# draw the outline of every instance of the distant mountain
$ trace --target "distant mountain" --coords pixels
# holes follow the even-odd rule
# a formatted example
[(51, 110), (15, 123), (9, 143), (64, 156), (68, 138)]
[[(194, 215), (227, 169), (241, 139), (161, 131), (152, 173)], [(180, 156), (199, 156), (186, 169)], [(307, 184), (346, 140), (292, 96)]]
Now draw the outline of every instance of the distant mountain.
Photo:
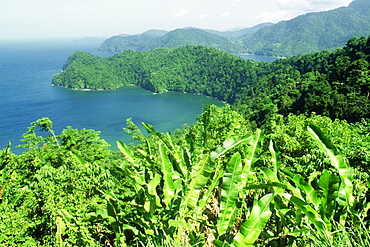
[(129, 50), (144, 51), (159, 48), (175, 48), (187, 45), (203, 45), (209, 47), (216, 48), (230, 52), (238, 52), (242, 51), (241, 43), (230, 39), (226, 37), (215, 34), (196, 28), (185, 28), (181, 29), (178, 29), (168, 32), (161, 30), (150, 30), (139, 35), (123, 36), (115, 36), (105, 40), (99, 49), (103, 51), (118, 52)]
[(288, 56), (311, 53), (323, 50), (333, 50), (346, 44), (347, 40), (353, 37), (370, 36), (370, 0), (355, 0), (347, 7), (343, 7), (328, 11), (308, 13), (287, 21), (282, 21), (276, 24), (268, 23), (263, 23), (256, 26), (235, 31), (228, 31), (224, 32), (213, 30), (202, 29), (191, 27), (173, 30), (169, 32), (162, 30), (149, 30), (139, 35), (121, 35), (112, 37), (104, 41), (99, 50), (115, 52), (120, 52), (126, 50), (130, 50), (143, 51), (158, 48), (175, 48), (186, 45), (203, 45), (223, 50), (232, 53), (250, 52), (258, 55), (281, 56)]
[(103, 51), (116, 52), (120, 52), (126, 50), (131, 50), (140, 51), (151, 50), (150, 45), (156, 43), (160, 38), (160, 36), (153, 35), (147, 34), (139, 34), (141, 35), (114, 36), (106, 40), (102, 43), (98, 49), (98, 50)]
[(251, 35), (263, 27), (268, 26), (275, 25), (272, 23), (268, 22), (266, 23), (262, 23), (252, 27), (245, 28), (235, 31), (220, 31), (208, 29), (203, 29), (191, 27), (191, 28), (188, 29), (197, 29), (202, 30), (206, 32), (214, 34), (225, 37), (231, 39), (237, 39), (243, 37), (249, 36)]
[(349, 6), (351, 8), (360, 8), (358, 9), (365, 8), (370, 8), (370, 1), (366, 0), (356, 0), (352, 2)]
[(143, 33), (144, 34), (154, 36), (160, 37), (165, 35), (169, 32), (165, 30), (152, 29), (150, 30), (149, 30)]
[(345, 45), (347, 40), (354, 36), (370, 36), (370, 0), (355, 0), (347, 7), (343, 7), (329, 11), (310, 13), (300, 16), (288, 21), (282, 21), (274, 25), (261, 28), (251, 36), (242, 39), (245, 48), (256, 54), (288, 56), (309, 53), (322, 50), (332, 50), (338, 47)]
[(271, 26), (275, 24), (268, 22), (266, 23), (262, 23), (252, 27), (242, 29), (235, 31), (224, 31), (224, 32), (212, 30), (203, 30), (205, 31), (216, 34), (222, 36), (232, 39), (244, 38), (248, 37), (252, 35), (257, 31), (262, 28), (267, 26)]
[(209, 47), (216, 48), (230, 52), (237, 52), (241, 50), (241, 46), (234, 41), (227, 38), (198, 29), (177, 29), (168, 33), (164, 36), (159, 39), (153, 48), (161, 47), (162, 48), (176, 48), (181, 46), (190, 45), (203, 45)]

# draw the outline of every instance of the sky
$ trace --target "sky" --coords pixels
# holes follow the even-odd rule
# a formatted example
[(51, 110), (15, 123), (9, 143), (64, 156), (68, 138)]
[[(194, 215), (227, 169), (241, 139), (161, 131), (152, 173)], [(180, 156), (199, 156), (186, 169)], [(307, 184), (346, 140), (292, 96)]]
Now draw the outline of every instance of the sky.
[(105, 38), (120, 34), (139, 34), (150, 29), (160, 29), (168, 31), (189, 26), (222, 31), (235, 30), (252, 26), (265, 22), (271, 22), (276, 23), (282, 20), (288, 20), (305, 13), (329, 10), (348, 5), (353, 0), (0, 0), (0, 39), (25, 39), (71, 37), (98, 37)]

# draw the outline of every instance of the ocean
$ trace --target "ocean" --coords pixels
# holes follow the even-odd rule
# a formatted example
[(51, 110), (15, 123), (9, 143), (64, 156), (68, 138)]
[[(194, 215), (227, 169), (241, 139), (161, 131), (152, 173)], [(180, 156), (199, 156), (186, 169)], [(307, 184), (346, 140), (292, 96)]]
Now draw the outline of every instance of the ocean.
[(67, 126), (79, 129), (85, 128), (101, 131), (101, 138), (105, 139), (111, 146), (111, 150), (117, 150), (116, 141), (128, 142), (129, 138), (123, 130), (127, 118), (132, 118), (135, 123), (140, 126), (142, 121), (153, 125), (158, 131), (165, 132), (181, 129), (184, 124), (190, 125), (196, 121), (196, 117), (201, 113), (205, 104), (215, 104), (221, 106), (222, 102), (206, 96), (171, 92), (164, 94), (154, 94), (136, 86), (127, 86), (114, 91), (76, 91), (52, 86), (51, 82), (52, 76), (59, 72), (70, 54), (77, 50), (86, 51), (99, 56), (110, 56), (114, 54), (95, 51), (96, 45), (72, 42), (72, 40), (28, 40), (24, 41), (0, 41), (0, 149), (6, 148), (10, 140), (12, 152), (19, 154), (25, 150), (18, 147), (22, 134), (26, 132), (31, 123), (43, 117), (49, 117), (53, 122), (54, 129), (57, 135)]

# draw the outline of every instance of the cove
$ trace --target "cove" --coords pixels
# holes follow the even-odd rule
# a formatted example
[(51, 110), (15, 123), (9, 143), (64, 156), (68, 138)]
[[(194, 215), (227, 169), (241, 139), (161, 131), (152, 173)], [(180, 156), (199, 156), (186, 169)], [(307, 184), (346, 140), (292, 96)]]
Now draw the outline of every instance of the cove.
[(128, 137), (122, 128), (126, 126), (126, 119), (131, 118), (136, 125), (140, 127), (144, 134), (146, 133), (141, 126), (142, 122), (148, 123), (154, 126), (155, 129), (161, 132), (173, 131), (176, 129), (182, 129), (184, 125), (189, 125), (193, 124), (205, 105), (212, 104), (219, 106), (224, 104), (218, 100), (202, 95), (198, 95), (189, 93), (169, 92), (162, 94), (155, 94), (138, 86), (126, 86), (113, 91), (75, 91), (63, 88), (55, 87), (54, 90), (58, 91), (59, 97), (64, 99), (64, 102), (59, 102), (59, 106), (64, 112), (64, 114), (54, 116), (54, 122), (70, 123), (73, 128), (84, 128), (97, 130), (101, 131), (101, 138), (105, 139), (111, 146), (111, 150), (117, 150), (116, 141), (130, 142)]
[(126, 119), (131, 118), (139, 127), (143, 121), (151, 124), (160, 132), (174, 131), (176, 129), (181, 129), (184, 124), (190, 125), (195, 122), (197, 117), (202, 111), (205, 104), (215, 104), (219, 106), (223, 105), (221, 101), (201, 95), (195, 95), (190, 93), (170, 92), (163, 94), (155, 94), (136, 86), (128, 86), (112, 91), (78, 91), (52, 86), (51, 81), (52, 77), (61, 70), (69, 55), (77, 50), (85, 51), (103, 57), (114, 55), (110, 53), (97, 52), (95, 45), (75, 43), (70, 40), (26, 40), (24, 41), (0, 41), (0, 149), (6, 148), (9, 141), (12, 143), (11, 148), (14, 153), (18, 154), (25, 150), (15, 147), (20, 144), (21, 135), (26, 132), (31, 122), (44, 117), (48, 117), (53, 121), (55, 132), (59, 133), (67, 126), (79, 129), (85, 128), (101, 131), (101, 138), (105, 139), (111, 146), (111, 150), (117, 150), (116, 141), (128, 142), (129, 138), (123, 130), (126, 125)]
[(52, 86), (51, 81), (52, 76), (59, 72), (70, 54), (77, 50), (86, 51), (98, 56), (111, 56), (111, 53), (104, 53), (96, 51), (94, 45), (75, 43), (70, 40), (30, 40), (28, 41), (0, 41), (0, 149), (6, 148), (10, 140), (12, 152), (19, 154), (26, 149), (15, 147), (20, 144), (21, 135), (26, 132), (31, 122), (44, 117), (50, 118), (53, 122), (54, 129), (57, 135), (67, 126), (78, 129), (86, 128), (101, 131), (100, 137), (106, 140), (111, 146), (111, 150), (117, 150), (116, 141), (129, 142), (129, 136), (122, 130), (126, 125), (126, 118), (132, 118), (136, 125), (141, 126), (141, 122), (146, 122), (153, 125), (158, 131), (165, 132), (181, 129), (184, 124), (190, 125), (196, 121), (196, 117), (201, 113), (205, 104), (223, 105), (220, 101), (203, 95), (199, 95), (170, 92), (163, 94), (155, 94), (136, 86), (128, 86), (112, 91), (78, 91)]

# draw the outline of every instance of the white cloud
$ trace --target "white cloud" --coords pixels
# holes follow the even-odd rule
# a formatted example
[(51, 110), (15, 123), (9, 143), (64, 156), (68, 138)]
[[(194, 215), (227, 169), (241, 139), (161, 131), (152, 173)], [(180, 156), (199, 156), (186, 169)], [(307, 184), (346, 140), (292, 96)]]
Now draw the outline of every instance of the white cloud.
[(352, 3), (352, 0), (277, 0), (277, 4), (280, 10), (287, 10), (292, 11), (296, 13), (304, 12), (317, 11), (322, 11), (331, 9), (335, 8), (339, 6), (348, 6), (351, 1)]
[(286, 15), (287, 17), (288, 12), (284, 10), (283, 10), (275, 12), (265, 11), (255, 17), (262, 22), (277, 22), (284, 18)]
[(43, 37), (84, 36), (115, 35), (121, 33), (137, 34), (152, 28), (171, 30), (179, 27), (192, 26), (211, 29), (224, 30), (232, 29), (236, 27), (249, 27), (265, 21), (277, 22), (281, 20), (287, 20), (308, 12), (328, 10), (348, 5), (353, 0), (219, 0), (137, 0), (133, 1), (123, 0), (34, 0), (0, 0), (0, 39), (24, 37), (22, 38)]
[(208, 14), (202, 13), (197, 15), (199, 19), (204, 19), (208, 17)]
[(189, 14), (190, 11), (187, 9), (182, 9), (182, 10), (175, 12), (172, 13), (172, 16), (176, 18), (183, 17)]
[(293, 10), (300, 11), (304, 10), (308, 8), (310, 4), (309, 3), (307, 0), (278, 0), (277, 3), (278, 6), (280, 10)]
[(242, 0), (236, 0), (234, 6), (236, 8), (238, 8), (240, 4), (241, 2), (242, 4)]
[(227, 12), (222, 13), (221, 16), (222, 17), (226, 18), (227, 17), (231, 16), (231, 13), (227, 11)]

